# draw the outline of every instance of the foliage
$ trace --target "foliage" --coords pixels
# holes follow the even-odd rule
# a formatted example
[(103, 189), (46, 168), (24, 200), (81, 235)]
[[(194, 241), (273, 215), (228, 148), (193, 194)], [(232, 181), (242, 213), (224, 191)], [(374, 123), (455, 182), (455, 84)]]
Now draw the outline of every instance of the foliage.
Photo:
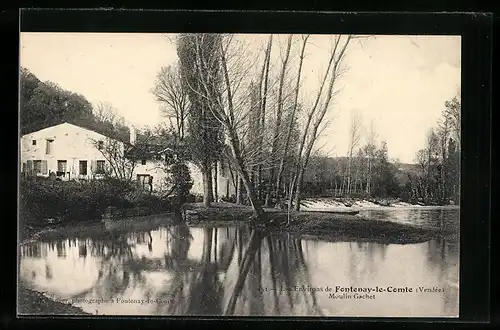
[[(194, 162), (198, 165), (203, 174), (204, 180), (204, 201), (207, 206), (213, 201), (212, 180), (212, 165), (219, 160), (221, 155), (223, 146), (222, 133), (222, 126), (213, 113), (213, 100), (203, 97), (205, 94), (218, 95), (221, 81), (218, 67), (217, 56), (219, 37), (214, 34), (199, 35), (189, 34), (181, 34), (177, 41), (177, 53), (179, 57), (179, 69), (183, 84), (188, 92), (189, 108), (188, 124), (187, 129), (188, 136), (186, 140)], [(205, 57), (212, 59), (210, 65), (200, 66), (197, 61), (207, 60), (197, 56), (201, 50)], [(207, 85), (202, 83), (200, 76), (205, 77), (208, 81)]]
[(185, 131), (185, 124), (188, 114), (189, 106), (188, 91), (186, 87), (186, 83), (182, 81), (182, 76), (178, 67), (175, 65), (161, 68), (157, 75), (155, 86), (152, 91), (158, 102), (162, 105), (161, 109), (162, 115), (168, 119), (172, 127), (175, 127), (174, 135), (180, 140), (184, 139)]
[(451, 101), (446, 101), (441, 120), (438, 123), (438, 127), (429, 131), (426, 145), (424, 149), (418, 151), (416, 155), (416, 161), (419, 166), (419, 171), (409, 177), (409, 182), (406, 186), (406, 193), (411, 200), (422, 202), (426, 204), (448, 204), (450, 200), (459, 205), (460, 200), (460, 189), (459, 185), (460, 177), (460, 102), (458, 97), (454, 97)]
[(146, 194), (138, 189), (133, 183), (113, 178), (84, 182), (68, 181), (54, 181), (46, 179), (29, 177), (22, 177), (20, 183), (20, 222), (25, 225), (44, 225), (46, 219), (57, 219), (71, 221), (91, 221), (99, 219), (109, 206), (124, 209), (135, 207), (148, 207), (155, 211), (163, 209), (169, 205), (165, 200), (153, 195)]
[(107, 136), (124, 141), (128, 140), (129, 132), (122, 119), (114, 113), (114, 117), (108, 114), (113, 112), (109, 105), (99, 105), (95, 112), (91, 103), (82, 95), (65, 90), (58, 85), (52, 82), (41, 82), (35, 75), (25, 68), (20, 68), (20, 126), (22, 135), (65, 122), (67, 122), (93, 130)]
[(349, 159), (346, 157), (339, 157), (333, 158), (322, 156), (318, 156), (312, 157), (304, 180), (303, 191), (303, 196), (342, 197), (371, 198), (372, 197), (400, 197), (401, 190), (405, 183), (404, 180), (405, 175), (399, 170), (397, 165), (389, 161), (386, 156), (388, 154), (383, 149), (377, 151), (373, 163), (371, 171), (372, 180), (371, 185), (372, 189), (367, 192), (367, 172), (362, 170), (368, 166), (365, 157), (361, 154), (350, 160), (360, 168), (359, 172), (356, 168), (352, 172), (352, 178), (353, 184), (350, 192), (342, 191), (342, 183), (345, 182), (344, 176), (347, 170)]
[(172, 187), (173, 197), (176, 205), (180, 205), (186, 202), (188, 196), (193, 183), (188, 166), (182, 162), (177, 162), (171, 165), (169, 170), (171, 175), (170, 178)]
[(194, 161), (200, 164), (208, 163), (211, 166), (215, 161), (219, 160), (223, 145), (221, 139), (221, 125), (215, 117), (210, 109), (211, 106), (203, 96), (204, 92), (198, 77), (199, 74), (204, 74), (211, 77), (211, 84), (207, 87), (211, 88), (213, 93), (217, 92), (219, 81), (217, 70), (215, 66), (208, 68), (202, 73), (198, 72), (196, 66), (193, 62), (196, 57), (196, 47), (203, 47), (209, 55), (215, 51), (216, 35), (207, 35), (202, 38), (197, 35), (180, 35), (178, 42), (177, 51), (179, 56), (180, 70), (185, 87), (188, 91), (190, 105), (189, 109), (188, 126), (189, 138), (188, 143), (193, 156)]

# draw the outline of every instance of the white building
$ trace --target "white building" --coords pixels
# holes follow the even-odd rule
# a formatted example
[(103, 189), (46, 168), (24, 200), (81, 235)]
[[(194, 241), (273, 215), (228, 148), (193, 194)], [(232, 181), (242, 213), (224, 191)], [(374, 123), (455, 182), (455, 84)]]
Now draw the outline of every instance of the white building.
[[(89, 179), (93, 177), (98, 177), (103, 175), (107, 166), (109, 165), (99, 148), (104, 146), (107, 137), (99, 133), (68, 123), (63, 123), (24, 135), (21, 139), (21, 172), (34, 175), (49, 177), (51, 173), (61, 180), (84, 179)], [(120, 147), (123, 148), (123, 142)]]
[[(68, 123), (63, 123), (21, 136), (21, 172), (27, 175), (46, 177), (52, 176), (56, 179), (65, 181), (70, 180), (86, 180), (103, 178), (106, 171), (111, 170), (111, 164), (106, 158), (102, 150), (112, 144), (120, 154), (126, 154), (125, 149), (134, 145), (136, 140), (136, 133), (133, 127), (130, 131), (130, 141), (126, 142), (119, 141), (82, 127)], [(171, 154), (169, 149), (159, 149), (152, 145), (149, 152), (136, 163), (131, 177), (137, 180), (144, 189), (150, 189), (154, 192), (159, 192), (168, 189), (167, 184), (168, 174), (165, 170), (165, 160)], [(219, 198), (229, 197), (235, 194), (234, 178), (230, 177), (226, 166), (218, 165), (217, 188)], [(193, 182), (191, 193), (195, 195), (203, 195), (203, 184), (202, 175), (198, 167), (191, 163), (188, 164)]]

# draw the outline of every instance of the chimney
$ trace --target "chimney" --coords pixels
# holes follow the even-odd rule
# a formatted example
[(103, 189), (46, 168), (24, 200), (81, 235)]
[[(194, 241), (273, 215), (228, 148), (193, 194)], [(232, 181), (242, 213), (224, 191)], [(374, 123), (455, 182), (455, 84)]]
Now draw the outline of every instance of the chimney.
[(129, 128), (130, 132), (130, 144), (135, 145), (136, 141), (136, 130), (134, 126), (132, 124)]

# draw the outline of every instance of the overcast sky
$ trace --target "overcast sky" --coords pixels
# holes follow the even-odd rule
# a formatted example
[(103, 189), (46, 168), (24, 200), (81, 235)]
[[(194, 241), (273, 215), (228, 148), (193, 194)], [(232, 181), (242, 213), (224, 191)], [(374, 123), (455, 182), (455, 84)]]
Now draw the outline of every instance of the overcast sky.
[[(347, 151), (350, 116), (351, 111), (359, 111), (366, 128), (373, 119), (379, 140), (387, 140), (390, 158), (396, 158), (403, 162), (413, 163), (416, 151), (424, 147), (426, 131), (435, 125), (440, 116), (446, 100), (450, 100), (460, 90), (461, 68), (461, 41), (459, 36), (378, 36), (350, 44), (345, 60), (348, 70), (338, 84), (341, 89), (327, 118), (331, 123), (317, 143), (324, 153), (334, 156), (346, 155)], [(84, 95), (91, 103), (110, 102), (126, 120), (136, 125), (155, 125), (161, 120), (159, 106), (151, 92), (158, 70), (177, 61), (175, 48), (164, 35), (137, 33), (133, 34), (77, 33), (21, 33), (21, 66), (26, 67), (42, 81), (53, 81), (63, 88)], [(326, 57), (331, 38), (327, 36), (314, 36), (305, 58), (303, 93), (312, 93), (317, 83), (319, 74), (326, 65)], [(268, 36), (244, 36), (253, 41), (256, 50), (262, 46)]]

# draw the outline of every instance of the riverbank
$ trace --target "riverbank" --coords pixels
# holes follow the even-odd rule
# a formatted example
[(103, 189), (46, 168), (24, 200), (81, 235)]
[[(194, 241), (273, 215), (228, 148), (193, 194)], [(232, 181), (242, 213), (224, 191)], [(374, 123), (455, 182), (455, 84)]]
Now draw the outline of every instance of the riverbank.
[(59, 302), (46, 297), (41, 293), (27, 288), (22, 282), (19, 282), (18, 295), (18, 313), (25, 315), (92, 315), (85, 312), (82, 309), (72, 305)]
[(160, 226), (172, 226), (176, 221), (173, 213), (159, 213), (151, 215), (127, 218), (120, 220), (116, 219), (112, 220), (108, 219), (101, 220), (101, 219), (83, 223), (65, 223), (43, 227), (25, 227), (20, 232), (19, 241), (23, 244), (35, 241), (51, 241), (61, 239), (74, 238), (83, 239), (90, 238), (104, 240), (113, 240), (122, 233), (135, 232), (146, 232), (157, 229)]
[[(275, 234), (291, 234), (295, 236), (308, 237), (334, 242), (339, 241), (376, 242), (382, 244), (407, 244), (424, 242), (433, 238), (446, 237), (451, 239), (456, 238), (458, 232), (446, 232), (441, 230), (419, 227), (387, 221), (374, 220), (357, 215), (315, 211), (316, 212), (294, 211), (289, 212), (272, 208), (265, 208), (271, 222), (263, 229)], [(200, 203), (186, 204), (187, 221), (190, 226), (197, 227), (215, 227), (247, 225), (252, 215), (251, 207), (226, 203), (214, 203), (211, 208), (206, 208)]]
[(427, 205), (423, 203), (416, 203), (414, 204), (402, 201), (398, 199), (380, 199), (374, 198), (370, 199), (348, 198), (307, 198), (301, 201), (301, 210), (306, 211), (338, 210), (362, 210), (386, 208), (459, 208), (459, 206), (454, 204), (442, 205)]
[[(265, 227), (259, 225), (255, 228), (275, 234), (288, 234), (304, 237), (314, 237), (321, 240), (332, 241), (369, 241), (384, 244), (406, 244), (422, 242), (435, 238), (457, 239), (459, 234), (458, 225), (455, 231), (447, 231), (420, 227), (388, 221), (374, 220), (362, 216), (349, 214), (315, 211), (289, 211), (272, 208), (264, 208), (270, 221)], [(128, 218), (121, 220), (110, 220), (100, 221), (83, 224), (68, 224), (34, 228), (25, 226), (21, 231), (19, 240), (23, 243), (38, 240), (48, 240), (74, 238), (112, 239), (123, 232), (145, 232), (156, 229), (160, 226), (169, 226), (179, 222), (179, 218), (172, 213), (163, 213), (149, 216)], [(246, 226), (250, 224), (253, 213), (251, 207), (229, 203), (213, 203), (209, 209), (201, 203), (189, 203), (184, 206), (185, 222), (192, 227), (223, 227)]]

